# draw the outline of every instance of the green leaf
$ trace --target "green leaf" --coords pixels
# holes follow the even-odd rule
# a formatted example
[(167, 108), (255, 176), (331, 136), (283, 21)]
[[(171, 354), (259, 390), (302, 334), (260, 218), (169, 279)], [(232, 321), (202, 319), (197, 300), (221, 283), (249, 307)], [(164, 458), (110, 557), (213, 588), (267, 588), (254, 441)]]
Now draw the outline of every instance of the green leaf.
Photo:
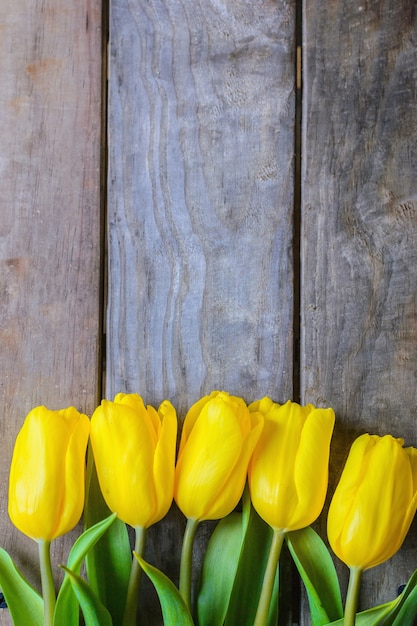
[[(371, 608), (356, 614), (356, 626), (377, 626), (381, 624), (384, 626), (413, 626), (415, 618), (417, 614), (417, 569), (412, 575), (401, 595), (391, 601)], [(343, 618), (325, 625), (327, 626), (343, 626)]]
[(392, 602), (393, 606), (387, 618), (384, 622), (384, 625), (389, 626), (413, 626), (417, 612), (417, 570), (415, 570), (411, 576), (406, 586), (400, 596), (399, 596)]
[(232, 513), (217, 524), (208, 544), (203, 563), (200, 585), (197, 601), (197, 613), (199, 626), (223, 626), (228, 607), (237, 569), (239, 556), (243, 540), (243, 524), (242, 513)]
[[(245, 534), (241, 551), (239, 557), (239, 561), (225, 622), (225, 626), (252, 626), (254, 621), (261, 591), (270, 549), (273, 531), (258, 515), (252, 506), (250, 511), (249, 520)], [(276, 625), (278, 618), (278, 574), (275, 579), (274, 590), (268, 622), (268, 626)]]
[[(117, 518), (108, 531), (88, 553), (86, 560), (87, 578), (92, 589), (109, 611), (116, 626), (122, 623), (124, 610), (132, 563), (132, 550), (126, 525)], [(110, 513), (101, 493), (94, 464), (93, 455), (89, 447), (87, 470), (87, 492), (84, 516), (84, 521), (87, 528), (107, 517)]]
[(0, 548), (0, 585), (12, 617), (14, 626), (43, 626), (44, 621), (43, 610), (43, 602), (42, 598), (25, 579), (16, 566), (12, 559), (4, 549)]
[[(392, 601), (366, 610), (356, 614), (355, 626), (377, 626), (380, 624), (386, 624), (384, 619), (389, 613), (393, 606), (395, 605), (396, 601)], [(330, 622), (324, 626), (343, 626), (344, 622), (343, 618)]]
[(63, 567), (71, 582), (74, 592), (81, 607), (85, 622), (85, 626), (113, 626), (113, 624), (110, 613), (93, 592), (87, 582), (77, 574), (65, 567)]
[(398, 605), (398, 611), (395, 618), (392, 622), (392, 626), (413, 626), (417, 615), (417, 588), (415, 587), (408, 595), (404, 602)]
[(287, 544), (306, 589), (309, 602), (312, 626), (322, 626), (343, 616), (343, 607), (338, 579), (332, 558), (326, 546), (321, 538), (310, 526), (287, 534)]
[(160, 601), (164, 623), (166, 626), (195, 626), (190, 613), (183, 599), (178, 590), (169, 578), (159, 570), (147, 563), (138, 555), (134, 552), (135, 557), (144, 571), (148, 576), (155, 587)]
[[(111, 526), (115, 522), (116, 514), (111, 514), (110, 516), (83, 532), (78, 538), (71, 549), (68, 558), (67, 568), (76, 574), (80, 573), (82, 562), (89, 552)], [(78, 601), (73, 592), (69, 576), (65, 576), (58, 594), (54, 615), (54, 625), (57, 626), (78, 626), (79, 622), (79, 616)]]

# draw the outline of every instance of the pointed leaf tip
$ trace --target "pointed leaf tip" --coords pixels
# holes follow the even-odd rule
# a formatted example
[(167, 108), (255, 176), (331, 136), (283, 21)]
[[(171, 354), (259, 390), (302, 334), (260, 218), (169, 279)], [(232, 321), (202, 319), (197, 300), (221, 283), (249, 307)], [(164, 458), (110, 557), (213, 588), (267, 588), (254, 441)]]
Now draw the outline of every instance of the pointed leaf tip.
[(155, 587), (160, 601), (164, 624), (167, 626), (171, 626), (174, 624), (177, 626), (195, 626), (192, 617), (183, 599), (178, 590), (171, 580), (162, 572), (145, 561), (135, 552), (133, 554), (138, 561), (141, 567), (150, 579)]

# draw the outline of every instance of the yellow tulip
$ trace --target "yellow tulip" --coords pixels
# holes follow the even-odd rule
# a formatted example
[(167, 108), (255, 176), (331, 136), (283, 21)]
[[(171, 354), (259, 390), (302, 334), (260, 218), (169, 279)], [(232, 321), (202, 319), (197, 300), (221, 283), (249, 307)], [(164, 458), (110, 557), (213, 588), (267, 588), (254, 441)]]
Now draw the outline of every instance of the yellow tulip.
[(330, 445), (335, 418), (332, 408), (316, 408), (312, 405), (302, 406), (290, 401), (283, 405), (273, 402), (270, 398), (266, 397), (248, 406), (250, 410), (263, 413), (265, 421), (263, 431), (254, 451), (248, 472), (249, 484), (252, 503), (259, 515), (274, 529), (283, 533), (308, 526), (318, 517), (324, 504), (328, 483), (328, 468)]
[(9, 515), (14, 525), (23, 533), (35, 540), (49, 542), (71, 530), (78, 522), (81, 516), (84, 504), (85, 456), (90, 426), (88, 417), (72, 407), (54, 411), (40, 406), (33, 409), (27, 416), (16, 440), (10, 470), (8, 507)]
[(172, 504), (173, 495), (177, 423), (176, 411), (169, 401), (164, 401), (157, 410), (151, 406), (145, 406), (141, 397), (137, 394), (120, 394), (115, 395), (114, 401), (103, 400), (100, 406), (94, 411), (91, 421), (91, 441), (100, 487), (104, 498), (111, 511), (116, 512), (120, 519), (133, 527), (147, 528), (164, 517)]
[(210, 519), (219, 519), (229, 514), (235, 507), (241, 498), (246, 480), (248, 463), (262, 429), (263, 419), (259, 414), (250, 413), (245, 403), (241, 398), (230, 395), (226, 392), (213, 391), (210, 395), (203, 397), (191, 407), (184, 420), (175, 477), (175, 499), (179, 507), (186, 517), (198, 521)]
[(330, 505), (328, 517), (328, 536), (330, 545), (337, 556), (351, 568), (363, 570), (373, 567), (389, 559), (401, 546), (408, 531), (417, 507), (417, 450), (413, 448), (403, 448), (403, 439), (396, 439), (389, 435), (381, 437), (374, 435), (364, 434), (356, 439), (352, 446), (344, 469)]

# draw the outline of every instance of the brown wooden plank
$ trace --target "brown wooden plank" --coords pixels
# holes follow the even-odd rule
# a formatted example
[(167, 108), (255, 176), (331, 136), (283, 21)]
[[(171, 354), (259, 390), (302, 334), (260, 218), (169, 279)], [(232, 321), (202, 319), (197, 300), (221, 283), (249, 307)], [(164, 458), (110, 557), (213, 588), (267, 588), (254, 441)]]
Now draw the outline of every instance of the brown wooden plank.
[[(303, 400), (334, 407), (337, 417), (332, 469), (333, 489), (351, 442), (361, 432), (388, 433), (405, 438), (407, 445), (416, 445), (417, 279), (417, 122), (416, 111), (417, 23), (414, 3), (406, 0), (367, 3), (338, 0), (328, 3), (313, 0), (304, 4), (303, 176), (302, 329), (301, 382)], [(405, 582), (415, 567), (416, 536), (414, 531), (403, 550), (387, 564), (365, 573), (361, 606), (366, 607), (395, 597), (399, 585)]]
[[(111, 7), (110, 27), (109, 122), (109, 292), (106, 396), (111, 398), (118, 391), (141, 393), (147, 403), (156, 404), (169, 397), (182, 417), (190, 404), (212, 389), (221, 388), (250, 400), (268, 394), (281, 402), (292, 395), (293, 283), (292, 257), (294, 110), (294, 2), (220, 2), (113, 0)], [(182, 524), (174, 520), (149, 531), (150, 560), (177, 576), (177, 563), (171, 564), (181, 538)], [(157, 624), (156, 614), (149, 609), (142, 624)]]
[[(99, 362), (100, 212), (101, 31), (101, 3), (97, 0), (53, 0), (2, 0), (0, 8), (0, 134), (1, 138), (0, 159), (1, 176), (0, 185), (0, 424), (2, 443), (0, 466), (0, 544), (11, 553), (33, 583), (38, 586), (36, 545), (11, 526), (7, 513), (7, 490), (9, 466), (14, 440), (26, 414), (34, 405), (43, 404), (52, 409), (72, 405), (90, 413), (98, 400)], [(54, 557), (57, 562), (65, 562), (69, 542), (57, 540), (54, 544)], [(0, 624), (10, 624), (8, 612), (4, 610), (0, 612)]]

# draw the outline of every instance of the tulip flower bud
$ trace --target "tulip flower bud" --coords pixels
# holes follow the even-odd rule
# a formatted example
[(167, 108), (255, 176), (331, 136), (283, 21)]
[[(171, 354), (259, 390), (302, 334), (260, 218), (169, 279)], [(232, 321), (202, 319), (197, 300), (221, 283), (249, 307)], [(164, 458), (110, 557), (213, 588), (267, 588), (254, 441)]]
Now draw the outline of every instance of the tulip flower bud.
[(275, 404), (270, 398), (266, 397), (248, 406), (251, 411), (260, 411), (265, 417), (264, 429), (255, 449), (248, 471), (249, 485), (252, 503), (256, 511), (273, 529), (285, 532), (300, 529), (310, 525), (319, 515), (324, 504), (328, 483), (328, 468), (330, 445), (335, 419), (333, 409), (316, 408), (312, 405), (302, 406), (289, 400), (285, 405)]
[(232, 396), (225, 392), (213, 391), (210, 395), (202, 398), (190, 408), (184, 421), (175, 477), (175, 499), (179, 507), (186, 517), (198, 521), (210, 519), (219, 519), (229, 514), (235, 507), (241, 498), (246, 480), (248, 464), (253, 450), (262, 430), (263, 419), (261, 415), (250, 413), (244, 401), (240, 397)]
[(401, 546), (412, 522), (417, 506), (417, 450), (413, 448), (403, 448), (403, 440), (394, 438), (390, 435), (382, 436), (364, 434), (357, 438), (352, 445), (347, 461), (331, 502), (328, 517), (328, 536), (330, 545), (337, 556), (351, 568), (363, 570), (371, 568), (392, 557)]
[(50, 541), (70, 531), (79, 521), (84, 505), (85, 457), (90, 425), (88, 417), (72, 407), (54, 411), (40, 406), (33, 409), (27, 416), (16, 440), (10, 470), (8, 511), (13, 524), (23, 533), (37, 541)]
[(145, 406), (141, 397), (136, 394), (120, 394), (116, 395), (113, 402), (104, 400), (94, 412), (91, 421), (91, 442), (101, 491), (109, 509), (117, 514), (120, 519), (133, 527), (147, 528), (164, 517), (172, 504), (174, 479), (177, 421), (175, 409), (169, 401), (164, 401), (157, 411), (151, 406)]

